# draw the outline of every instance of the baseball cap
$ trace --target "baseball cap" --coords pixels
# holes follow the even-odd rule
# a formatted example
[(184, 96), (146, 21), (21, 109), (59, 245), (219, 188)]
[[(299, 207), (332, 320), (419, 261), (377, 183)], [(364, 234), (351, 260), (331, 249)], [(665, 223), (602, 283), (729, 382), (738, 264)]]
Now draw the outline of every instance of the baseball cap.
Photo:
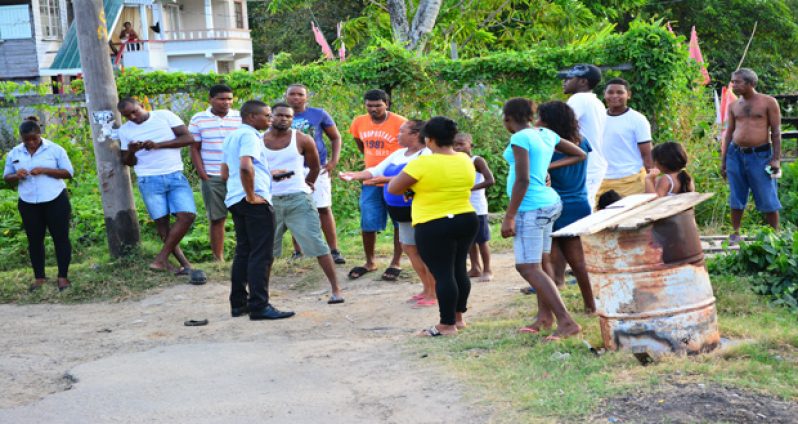
[(557, 73), (557, 77), (562, 79), (577, 78), (584, 78), (593, 84), (598, 83), (601, 79), (602, 75), (600, 69), (594, 65), (588, 64), (577, 64), (571, 68)]

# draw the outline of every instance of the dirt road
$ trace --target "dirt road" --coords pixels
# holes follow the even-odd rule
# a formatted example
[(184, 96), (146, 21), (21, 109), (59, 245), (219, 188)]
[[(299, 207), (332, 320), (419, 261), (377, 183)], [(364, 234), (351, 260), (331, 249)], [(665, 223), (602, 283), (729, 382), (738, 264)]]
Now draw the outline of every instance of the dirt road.
[[(316, 268), (305, 275), (274, 278), (271, 292), (274, 305), (297, 311), (297, 317), (275, 322), (254, 322), (229, 316), (227, 281), (213, 281), (204, 286), (180, 285), (152, 292), (137, 301), (76, 305), (0, 305), (0, 422), (28, 423), (175, 422), (209, 423), (249, 421), (305, 423), (479, 423), (490, 421), (493, 412), (431, 361), (422, 359), (406, 344), (416, 331), (437, 321), (437, 308), (413, 309), (406, 301), (421, 285), (406, 280), (395, 283), (374, 281), (379, 275), (370, 274), (358, 281), (346, 282), (341, 268), (346, 304), (327, 306), (325, 284)], [(506, 277), (490, 283), (474, 283), (468, 318), (473, 319), (496, 310), (514, 297), (522, 283), (515, 272), (505, 272)], [(497, 255), (494, 260), (496, 269), (512, 269), (511, 255)], [(211, 322), (205, 327), (185, 327), (184, 320), (207, 319)]]

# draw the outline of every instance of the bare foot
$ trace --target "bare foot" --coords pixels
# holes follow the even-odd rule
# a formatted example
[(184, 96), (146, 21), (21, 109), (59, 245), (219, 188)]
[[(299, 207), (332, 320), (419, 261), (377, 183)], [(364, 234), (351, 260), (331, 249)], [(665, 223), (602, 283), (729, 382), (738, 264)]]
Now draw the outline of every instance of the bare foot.
[(479, 280), (481, 282), (488, 282), (492, 281), (493, 277), (493, 274), (490, 272), (485, 271), (487, 272), (483, 272)]
[(570, 337), (575, 336), (581, 333), (581, 327), (574, 322), (566, 324), (559, 324), (557, 329), (551, 336), (547, 337), (547, 339), (551, 338), (553, 340), (546, 340), (549, 341), (554, 341)]
[(458, 312), (455, 316), (455, 325), (458, 330), (461, 330), (466, 328), (467, 326), (462, 313)]
[(534, 333), (536, 334), (543, 330), (547, 330), (553, 327), (553, 321), (547, 321), (537, 320), (529, 326), (524, 327), (519, 331), (527, 333)]
[(168, 263), (165, 264), (157, 261), (153, 261), (149, 266), (149, 269), (155, 271), (166, 271), (174, 273), (177, 270)]
[(478, 270), (474, 269), (472, 269), (468, 271), (468, 277), (475, 278), (480, 277), (482, 276), (482, 272)]

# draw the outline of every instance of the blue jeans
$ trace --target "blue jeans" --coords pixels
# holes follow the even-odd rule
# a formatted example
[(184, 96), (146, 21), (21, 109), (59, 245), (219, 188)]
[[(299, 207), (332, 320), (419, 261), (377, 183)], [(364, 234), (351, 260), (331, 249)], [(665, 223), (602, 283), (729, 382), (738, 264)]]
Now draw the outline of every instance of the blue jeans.
[(516, 264), (536, 264), (542, 262), (542, 254), (550, 252), (552, 243), (551, 236), (553, 225), (562, 212), (562, 204), (558, 201), (556, 204), (530, 211), (519, 212), (516, 218), (515, 225), (514, 250)]
[(138, 176), (138, 185), (144, 202), (150, 217), (154, 220), (164, 217), (170, 214), (175, 214), (180, 212), (196, 214), (196, 209), (194, 201), (193, 192), (187, 180), (181, 171), (177, 171), (169, 174), (150, 176)]
[(769, 149), (761, 151), (755, 151), (745, 152), (735, 144), (731, 143), (727, 152), (726, 161), (727, 176), (730, 188), (729, 203), (731, 209), (744, 210), (749, 197), (749, 193), (753, 193), (756, 209), (763, 213), (775, 212), (781, 209), (781, 204), (778, 198), (776, 180), (772, 179), (765, 169), (769, 164), (773, 154)]
[(383, 197), (383, 187), (375, 186), (369, 186), (363, 185), (359, 201), (361, 216), (361, 230), (364, 232), (379, 232), (384, 231), (387, 223), (387, 207)]

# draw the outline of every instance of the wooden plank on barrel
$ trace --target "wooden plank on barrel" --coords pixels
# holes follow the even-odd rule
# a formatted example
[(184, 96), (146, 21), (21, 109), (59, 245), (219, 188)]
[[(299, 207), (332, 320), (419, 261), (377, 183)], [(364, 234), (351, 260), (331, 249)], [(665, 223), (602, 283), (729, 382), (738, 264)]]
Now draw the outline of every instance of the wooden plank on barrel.
[(638, 207), (656, 199), (656, 194), (645, 193), (627, 196), (610, 205), (605, 209), (596, 212), (565, 227), (552, 234), (553, 237), (571, 237), (586, 234), (592, 234), (601, 231), (616, 222), (620, 222), (619, 217), (623, 216), (630, 211)]
[(715, 193), (700, 193), (692, 192), (670, 196), (662, 197), (641, 207), (634, 209), (631, 213), (626, 215), (626, 219), (617, 225), (617, 230), (629, 230), (636, 229), (655, 221), (672, 216), (687, 210), (704, 201), (713, 196)]

